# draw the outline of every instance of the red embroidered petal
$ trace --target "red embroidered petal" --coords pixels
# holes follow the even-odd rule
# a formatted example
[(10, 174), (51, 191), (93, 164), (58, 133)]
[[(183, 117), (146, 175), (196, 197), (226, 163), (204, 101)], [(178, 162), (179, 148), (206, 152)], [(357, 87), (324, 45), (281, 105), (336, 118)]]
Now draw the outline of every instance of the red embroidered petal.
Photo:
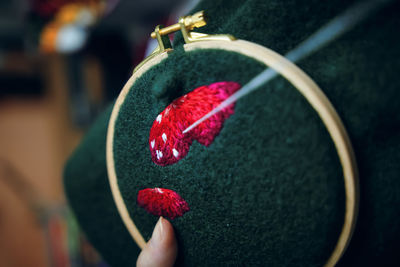
[(153, 162), (159, 165), (164, 166), (174, 164), (186, 156), (193, 141), (193, 139), (206, 146), (209, 146), (222, 129), (224, 121), (234, 113), (234, 104), (231, 104), (220, 112), (211, 117), (186, 134), (182, 134), (182, 131), (206, 114), (239, 89), (240, 85), (235, 82), (219, 82), (206, 86), (202, 86), (195, 89), (191, 92), (175, 100), (160, 113), (155, 120), (150, 131), (149, 145)]
[(161, 188), (148, 188), (139, 191), (137, 198), (137, 203), (146, 210), (153, 215), (166, 217), (172, 219), (176, 218), (181, 216), (189, 210), (189, 206), (187, 203), (179, 194), (172, 190)]

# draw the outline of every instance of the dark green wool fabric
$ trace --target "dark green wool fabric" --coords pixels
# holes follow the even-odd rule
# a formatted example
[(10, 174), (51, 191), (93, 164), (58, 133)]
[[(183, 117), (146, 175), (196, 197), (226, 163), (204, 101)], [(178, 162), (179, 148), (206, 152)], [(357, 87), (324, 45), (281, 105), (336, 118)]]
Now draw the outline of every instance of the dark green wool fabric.
[[(329, 256), (337, 240), (343, 221), (345, 199), (341, 167), (332, 142), (317, 114), (299, 93), (285, 80), (278, 78), (237, 102), (234, 115), (227, 119), (220, 134), (208, 148), (194, 141), (187, 156), (174, 165), (163, 167), (155, 165), (151, 160), (148, 142), (150, 128), (157, 115), (173, 100), (199, 86), (221, 81), (234, 81), (244, 84), (264, 68), (258, 62), (237, 54), (215, 50), (206, 50), (184, 53), (181, 46), (182, 40), (178, 34), (175, 41), (175, 51), (164, 61), (147, 72), (136, 82), (121, 109), (115, 128), (114, 153), (119, 186), (132, 218), (145, 238), (149, 238), (157, 218), (136, 205), (137, 191), (146, 188), (163, 187), (176, 191), (189, 203), (190, 211), (173, 221), (179, 244), (178, 265), (199, 266), (321, 266)], [(397, 241), (400, 237), (400, 164), (400, 77), (400, 41), (398, 37), (400, 3), (396, 2), (373, 14), (363, 23), (298, 64), (307, 73), (317, 82), (336, 108), (348, 131), (355, 150), (360, 174), (360, 212), (353, 239), (338, 266), (395, 266), (399, 264)], [(65, 185), (68, 199), (89, 239), (112, 266), (131, 266), (135, 264), (139, 250), (125, 228), (113, 202), (107, 178), (105, 159), (105, 141), (110, 109), (96, 123), (67, 164), (65, 171)], [(210, 17), (209, 25), (198, 30), (207, 33), (229, 33), (239, 38), (258, 43), (284, 54), (350, 5), (352, 1), (237, 1), (202, 1), (195, 11), (205, 9)]]
[[(220, 264), (235, 265), (256, 265), (267, 262), (274, 266), (283, 266), (301, 262), (309, 266), (317, 266), (324, 263), (335, 245), (343, 220), (344, 195), (343, 180), (335, 149), (319, 118), (302, 96), (283, 79), (279, 79), (237, 102), (234, 115), (225, 122), (225, 126), (211, 146), (207, 148), (195, 142), (186, 157), (174, 165), (163, 167), (152, 163), (149, 147), (149, 131), (158, 113), (177, 96), (170, 91), (182, 95), (199, 86), (217, 81), (234, 81), (244, 84), (264, 68), (260, 64), (243, 56), (216, 50), (196, 51), (186, 55), (181, 50), (171, 54), (169, 58), (152, 69), (136, 82), (121, 108), (115, 129), (114, 150), (115, 166), (121, 192), (133, 220), (146, 238), (150, 238), (155, 223), (158, 218), (148, 213), (136, 204), (137, 192), (141, 189), (158, 187), (171, 189), (179, 193), (188, 203), (191, 210), (182, 217), (172, 220), (181, 246), (180, 262), (192, 266)], [(164, 86), (171, 83), (171, 88), (166, 88), (165, 97), (156, 98), (151, 92), (151, 87), (160, 85), (159, 78)], [(295, 129), (293, 125), (302, 125)]]
[(132, 252), (137, 253), (138, 249), (122, 222), (112, 198), (110, 187), (107, 177), (107, 173), (105, 155), (105, 147), (107, 126), (112, 107), (112, 105), (98, 118), (94, 125), (86, 135), (81, 144), (71, 157), (65, 169), (65, 189), (70, 205), (74, 210), (79, 223), (90, 241), (103, 256), (106, 260), (114, 265), (127, 266), (132, 266)]

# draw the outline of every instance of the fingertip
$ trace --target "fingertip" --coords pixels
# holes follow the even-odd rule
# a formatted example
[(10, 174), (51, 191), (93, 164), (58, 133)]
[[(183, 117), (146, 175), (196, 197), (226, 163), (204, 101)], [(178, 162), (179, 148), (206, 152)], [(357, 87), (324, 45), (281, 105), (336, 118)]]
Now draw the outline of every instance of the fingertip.
[(169, 250), (175, 249), (173, 250), (177, 251), (177, 244), (173, 227), (171, 223), (166, 219), (165, 219), (162, 217), (160, 217), (159, 222), (161, 230), (162, 228), (163, 234), (163, 238), (162, 242), (159, 243), (160, 246), (164, 246), (166, 250), (167, 249), (171, 249)]
[(141, 267), (160, 266), (162, 267), (173, 266), (177, 255), (177, 244), (176, 239), (174, 233), (173, 227), (170, 222), (162, 217), (161, 216), (155, 227), (151, 238), (142, 251), (139, 256), (137, 262), (137, 266)]

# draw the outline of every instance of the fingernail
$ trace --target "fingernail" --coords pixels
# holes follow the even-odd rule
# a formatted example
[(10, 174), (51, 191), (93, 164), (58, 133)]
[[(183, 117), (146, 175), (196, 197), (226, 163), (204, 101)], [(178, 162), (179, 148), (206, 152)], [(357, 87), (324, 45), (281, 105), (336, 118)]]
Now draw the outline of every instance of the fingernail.
[(163, 217), (160, 217), (155, 227), (151, 238), (150, 241), (153, 244), (157, 244), (162, 241), (163, 237), (163, 219), (164, 221)]

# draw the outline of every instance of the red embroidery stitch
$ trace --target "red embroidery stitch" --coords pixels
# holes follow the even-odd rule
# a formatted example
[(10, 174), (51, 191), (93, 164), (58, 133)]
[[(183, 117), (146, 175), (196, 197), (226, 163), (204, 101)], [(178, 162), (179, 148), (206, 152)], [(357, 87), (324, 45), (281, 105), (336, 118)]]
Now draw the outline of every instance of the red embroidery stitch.
[(189, 210), (189, 205), (179, 194), (174, 191), (169, 189), (159, 188), (149, 188), (138, 191), (137, 203), (142, 207), (152, 214), (158, 216), (163, 216), (172, 219), (176, 218), (181, 216)]
[(234, 113), (234, 104), (231, 104), (220, 112), (214, 115), (202, 123), (192, 130), (183, 135), (182, 132), (184, 130), (194, 122), (206, 114), (239, 89), (240, 85), (235, 82), (219, 82), (206, 86), (202, 86), (195, 89), (191, 92), (175, 100), (169, 105), (159, 114), (154, 122), (150, 131), (149, 144), (153, 162), (159, 165), (164, 166), (174, 164), (186, 156), (193, 141), (196, 140), (202, 145), (209, 146), (222, 129), (224, 121)]

